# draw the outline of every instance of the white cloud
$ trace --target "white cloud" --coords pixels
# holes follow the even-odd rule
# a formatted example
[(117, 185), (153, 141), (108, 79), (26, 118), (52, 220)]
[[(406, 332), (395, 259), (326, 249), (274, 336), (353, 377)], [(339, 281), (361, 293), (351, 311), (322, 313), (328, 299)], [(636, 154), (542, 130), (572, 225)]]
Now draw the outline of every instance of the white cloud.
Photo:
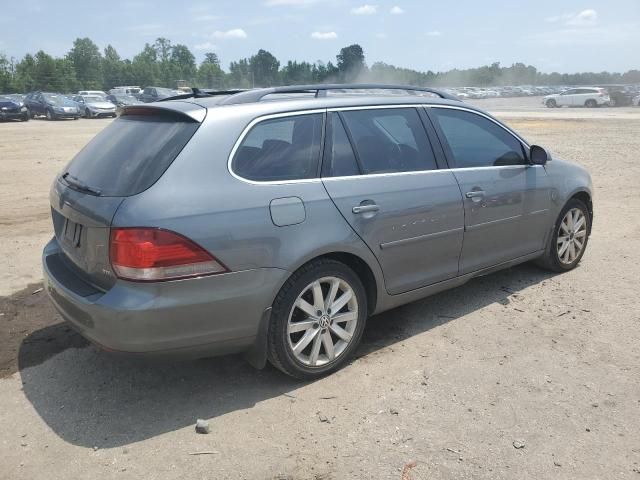
[(430, 31), (426, 32), (426, 35), (432, 37), (438, 37), (442, 35), (443, 34), (439, 31), (435, 30), (436, 31)]
[(325, 32), (319, 32), (317, 31), (310, 34), (311, 38), (318, 40), (333, 40), (338, 38), (338, 37), (337, 33), (333, 31)]
[(210, 42), (206, 42), (198, 44), (197, 44), (193, 47), (197, 50), (204, 51), (202, 50), (210, 51), (215, 50), (219, 47), (218, 46)]
[(355, 15), (372, 15), (377, 13), (377, 11), (378, 7), (373, 5), (367, 4), (357, 7), (351, 9), (351, 13)]
[(392, 7), (390, 11), (391, 14), (396, 15), (400, 15), (406, 12), (400, 7), (396, 5), (397, 6)]
[(239, 28), (234, 28), (236, 29), (232, 29), (225, 31), (214, 31), (211, 35), (212, 38), (221, 39), (244, 39), (248, 37), (247, 33), (243, 29)]
[(577, 13), (571, 13), (553, 16), (546, 18), (545, 21), (549, 23), (561, 23), (567, 26), (593, 26), (597, 24), (598, 20), (598, 15), (596, 11), (592, 9), (586, 9)]

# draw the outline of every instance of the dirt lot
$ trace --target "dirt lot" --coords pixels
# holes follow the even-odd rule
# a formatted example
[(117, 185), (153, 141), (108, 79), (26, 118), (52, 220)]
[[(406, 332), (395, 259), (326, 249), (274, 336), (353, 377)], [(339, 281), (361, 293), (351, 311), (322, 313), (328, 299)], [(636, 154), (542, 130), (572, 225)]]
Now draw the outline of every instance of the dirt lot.
[[(505, 119), (527, 138), (591, 169), (596, 189), (594, 233), (580, 268), (563, 275), (551, 275), (528, 264), (475, 280), (462, 287), (371, 318), (357, 358), (339, 373), (314, 383), (295, 383), (271, 368), (257, 372), (236, 357), (177, 363), (136, 361), (99, 352), (61, 324), (40, 288), (40, 250), (50, 235), (47, 195), (52, 177), (108, 120), (0, 124), (0, 357), (0, 471), (0, 479), (154, 478), (304, 479), (397, 478), (415, 479), (557, 479), (640, 479), (640, 300), (637, 293), (640, 274), (640, 109), (544, 109), (536, 98), (475, 101)], [(197, 436), (192, 428), (197, 418), (210, 419), (212, 434)]]

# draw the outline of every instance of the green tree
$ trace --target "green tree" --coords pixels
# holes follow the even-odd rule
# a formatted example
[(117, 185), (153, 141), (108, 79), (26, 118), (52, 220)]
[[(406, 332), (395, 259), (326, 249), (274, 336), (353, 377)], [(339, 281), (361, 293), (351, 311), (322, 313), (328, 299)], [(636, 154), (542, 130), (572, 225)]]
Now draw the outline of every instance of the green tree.
[(124, 76), (124, 64), (119, 55), (113, 46), (109, 45), (104, 49), (103, 66), (104, 89), (109, 89), (123, 84)]
[(252, 82), (257, 86), (271, 86), (279, 83), (279, 70), (280, 62), (268, 51), (261, 49), (249, 59), (249, 66), (252, 77)]
[(229, 77), (231, 84), (234, 88), (249, 88), (253, 86), (254, 82), (251, 76), (249, 61), (246, 59), (241, 59), (236, 62), (231, 62), (229, 68), (230, 72)]
[(175, 77), (172, 80), (174, 84), (177, 79), (186, 80), (189, 82), (193, 82), (196, 76), (197, 69), (194, 56), (186, 45), (178, 44), (172, 47), (170, 58), (170, 62), (172, 65), (172, 70)]
[(352, 44), (352, 45), (342, 48), (337, 56), (337, 65), (342, 83), (343, 82), (351, 82), (357, 79), (361, 75), (366, 72), (365, 56), (362, 47), (357, 44)]
[(205, 58), (198, 69), (197, 76), (197, 84), (199, 87), (220, 89), (224, 87), (225, 83), (225, 75), (221, 67), (217, 54), (210, 52), (205, 53)]
[(158, 85), (160, 75), (159, 74), (159, 67), (157, 63), (157, 52), (153, 47), (147, 43), (142, 51), (133, 58), (130, 69), (134, 84), (145, 86), (153, 86)]
[(213, 64), (218, 66), (219, 68), (221, 65), (219, 58), (217, 54), (213, 52), (208, 52), (204, 54), (205, 59), (204, 59), (203, 63)]
[(102, 65), (102, 59), (99, 48), (90, 38), (78, 38), (74, 41), (72, 49), (67, 53), (67, 58), (72, 62), (77, 80), (83, 88), (92, 89), (98, 89), (103, 88)]

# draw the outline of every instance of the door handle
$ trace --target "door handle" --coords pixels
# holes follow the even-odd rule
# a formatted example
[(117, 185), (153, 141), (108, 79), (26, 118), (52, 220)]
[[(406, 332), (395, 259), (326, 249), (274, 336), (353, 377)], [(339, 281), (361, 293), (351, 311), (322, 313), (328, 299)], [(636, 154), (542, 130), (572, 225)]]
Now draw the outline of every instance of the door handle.
[(476, 191), (471, 191), (466, 193), (465, 196), (470, 199), (484, 197), (485, 193), (484, 191), (478, 190), (474, 190)]
[(354, 206), (351, 211), (355, 214), (358, 214), (371, 212), (375, 212), (379, 211), (379, 206), (375, 204), (367, 204), (369, 205), (364, 205)]

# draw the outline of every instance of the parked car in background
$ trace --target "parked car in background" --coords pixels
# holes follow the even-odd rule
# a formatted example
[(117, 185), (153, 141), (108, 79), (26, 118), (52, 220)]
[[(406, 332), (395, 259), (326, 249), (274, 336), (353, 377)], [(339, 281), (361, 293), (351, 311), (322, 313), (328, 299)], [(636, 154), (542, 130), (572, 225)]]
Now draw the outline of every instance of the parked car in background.
[(120, 93), (113, 94), (107, 95), (106, 99), (112, 103), (116, 106), (116, 113), (119, 114), (122, 112), (123, 107), (130, 105), (142, 104), (144, 103), (132, 95)]
[(632, 104), (635, 106), (640, 106), (640, 94), (633, 99)]
[[(176, 95), (177, 93), (173, 90), (168, 88), (156, 87), (145, 87), (139, 98), (142, 102), (148, 103), (153, 102)], [(182, 93), (182, 91), (177, 94)]]
[(74, 97), (74, 101), (79, 105), (80, 111), (84, 114), (85, 118), (114, 117), (116, 116), (116, 106), (104, 97), (96, 95), (78, 95)]
[(628, 106), (632, 105), (633, 100), (635, 96), (635, 92), (630, 87), (623, 85), (602, 85), (598, 87), (605, 90), (608, 94), (610, 98), (609, 106), (615, 107)]
[(83, 91), (79, 91), (76, 95), (84, 96), (86, 95), (99, 96), (106, 97), (106, 92), (97, 90), (81, 90)]
[[(215, 93), (197, 92), (192, 97), (126, 108), (122, 115), (93, 138), (52, 183), (50, 198), (54, 236), (43, 250), (44, 288), (60, 313), (84, 336), (108, 350), (152, 354), (175, 352), (198, 357), (244, 351), (255, 366), (263, 367), (267, 360), (287, 374), (300, 379), (316, 379), (343, 366), (358, 347), (368, 317), (464, 283), (477, 276), (534, 259), (555, 273), (575, 269), (587, 248), (593, 211), (591, 178), (583, 167), (551, 157), (543, 147), (532, 145), (491, 115), (440, 91), (415, 87), (356, 85), (310, 85)], [(405, 94), (318, 95), (322, 90), (394, 90)], [(299, 91), (317, 92), (307, 97), (290, 96)], [(438, 96), (409, 95), (410, 90)]]
[(0, 95), (0, 120), (4, 121), (16, 119), (24, 121), (29, 121), (29, 114), (27, 108), (22, 100), (18, 100), (9, 96), (4, 96)]
[(602, 88), (579, 88), (569, 89), (559, 94), (554, 94), (543, 97), (542, 103), (548, 107), (553, 108), (565, 106), (574, 107), (587, 107), (592, 108), (600, 106), (605, 106), (609, 104), (610, 98), (607, 92)]
[(49, 120), (53, 120), (67, 118), (78, 119), (81, 114), (76, 103), (71, 100), (64, 95), (59, 93), (41, 92), (31, 92), (25, 96), (25, 105), (28, 110), (30, 118), (43, 115)]
[(142, 88), (138, 86), (119, 86), (113, 88), (109, 90), (109, 94), (114, 95), (118, 94), (119, 95), (127, 95), (138, 96), (142, 92)]

